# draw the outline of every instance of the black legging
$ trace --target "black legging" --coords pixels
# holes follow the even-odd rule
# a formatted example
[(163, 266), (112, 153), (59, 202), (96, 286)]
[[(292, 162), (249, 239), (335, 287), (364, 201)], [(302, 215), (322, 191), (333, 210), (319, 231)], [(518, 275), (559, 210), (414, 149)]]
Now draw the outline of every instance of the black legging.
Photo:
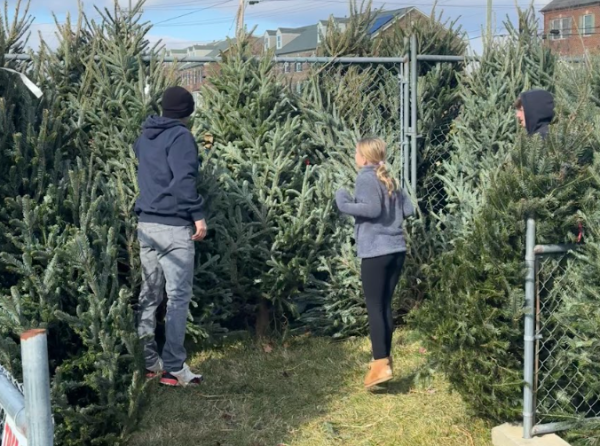
[(394, 328), (392, 310), (392, 299), (401, 273), (405, 258), (405, 252), (402, 252), (383, 256), (363, 259), (361, 267), (361, 277), (367, 306), (373, 354), (375, 360), (382, 359), (390, 356), (393, 332)]

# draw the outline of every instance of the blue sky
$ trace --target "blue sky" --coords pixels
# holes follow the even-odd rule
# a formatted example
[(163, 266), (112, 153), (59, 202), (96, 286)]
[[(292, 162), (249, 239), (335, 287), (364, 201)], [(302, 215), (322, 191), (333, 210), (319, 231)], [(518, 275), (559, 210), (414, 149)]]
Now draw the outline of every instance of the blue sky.
[[(147, 0), (144, 6), (144, 18), (154, 24), (150, 38), (155, 41), (162, 40), (168, 47), (177, 48), (196, 43), (203, 43), (222, 39), (235, 33), (234, 22), (239, 0)], [(332, 14), (343, 17), (348, 14), (348, 0), (261, 0), (259, 4), (247, 6), (246, 23), (249, 28), (257, 27), (257, 33), (261, 34), (267, 29), (275, 29), (280, 26), (291, 27), (313, 24), (322, 19), (326, 19)], [(486, 0), (439, 0), (435, 9), (449, 19), (458, 19), (459, 23), (468, 35), (475, 51), (481, 47), (480, 35), (486, 19)], [(38, 46), (38, 35), (52, 45), (56, 41), (52, 13), (54, 12), (60, 22), (64, 21), (67, 14), (76, 14), (78, 7), (78, 0), (31, 0), (30, 12), (35, 18), (31, 46)], [(516, 5), (523, 7), (530, 5), (532, 0), (493, 0), (496, 33), (501, 34), (504, 30), (503, 22), (507, 16), (514, 21), (516, 16)], [(424, 0), (412, 2), (404, 0), (393, 0), (383, 1), (375, 0), (373, 3), (376, 8), (394, 9), (410, 6), (416, 6), (422, 11), (429, 14), (434, 4), (434, 0)], [(92, 19), (97, 16), (94, 6), (101, 8), (112, 7), (114, 0), (97, 0), (93, 2), (84, 2), (84, 9)], [(536, 11), (551, 0), (533, 0)], [(129, 0), (118, 0), (122, 7), (128, 7)], [(8, 0), (10, 12), (15, 4), (17, 0)], [(130, 0), (135, 4), (138, 0)]]

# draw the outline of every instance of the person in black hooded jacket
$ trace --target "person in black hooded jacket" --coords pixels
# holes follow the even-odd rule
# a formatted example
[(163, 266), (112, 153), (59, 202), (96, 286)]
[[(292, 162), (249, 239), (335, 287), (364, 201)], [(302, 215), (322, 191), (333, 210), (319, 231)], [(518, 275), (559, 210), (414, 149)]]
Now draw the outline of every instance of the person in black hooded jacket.
[[(164, 92), (162, 103), (163, 116), (151, 116), (144, 123), (141, 136), (135, 141), (134, 149), (138, 162), (138, 176), (139, 196), (135, 205), (135, 211), (139, 217), (138, 232), (142, 270), (142, 284), (139, 303), (138, 333), (143, 343), (147, 377), (160, 376), (160, 383), (169, 386), (185, 386), (199, 384), (203, 377), (192, 372), (185, 362), (187, 357), (184, 345), (188, 312), (193, 290), (195, 242), (203, 240), (207, 231), (203, 198), (197, 193), (197, 181), (199, 168), (198, 147), (187, 125), (195, 106), (192, 95), (182, 87), (171, 87)], [(165, 286), (168, 301), (165, 327), (166, 342), (160, 356), (155, 339), (156, 312), (164, 297)]]
[(549, 126), (554, 118), (554, 99), (551, 93), (545, 90), (537, 89), (539, 90), (531, 90), (521, 93), (515, 104), (516, 115), (520, 123), (527, 131), (530, 136), (538, 134), (544, 139), (548, 136)]

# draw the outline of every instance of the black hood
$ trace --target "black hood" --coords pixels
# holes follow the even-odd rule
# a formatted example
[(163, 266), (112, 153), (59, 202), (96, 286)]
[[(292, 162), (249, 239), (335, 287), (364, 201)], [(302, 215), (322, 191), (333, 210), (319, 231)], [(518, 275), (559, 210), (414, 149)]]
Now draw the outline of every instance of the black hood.
[(185, 124), (181, 120), (168, 118), (160, 116), (149, 116), (142, 126), (143, 130), (143, 135), (150, 140), (154, 140), (166, 130), (179, 126), (185, 127)]
[(520, 97), (524, 112), (527, 132), (531, 135), (539, 133), (545, 136), (548, 130), (548, 126), (552, 121), (554, 117), (554, 100), (552, 94), (544, 90), (530, 90), (521, 94)]

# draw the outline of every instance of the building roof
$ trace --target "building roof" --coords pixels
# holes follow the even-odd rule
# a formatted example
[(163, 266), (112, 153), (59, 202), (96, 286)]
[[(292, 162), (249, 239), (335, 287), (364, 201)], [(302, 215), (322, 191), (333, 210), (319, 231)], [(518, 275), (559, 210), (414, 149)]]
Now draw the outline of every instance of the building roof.
[[(333, 17), (334, 22), (339, 23), (347, 23), (351, 20), (350, 19), (345, 17), (343, 18), (337, 17)], [(325, 19), (327, 20), (321, 20), (320, 19), (319, 24), (327, 25), (328, 24), (330, 19)]]
[(289, 34), (300, 34), (306, 30), (307, 28), (311, 28), (313, 26), (303, 26), (305, 27), (293, 28), (278, 28), (278, 31), (281, 31), (282, 33)]
[(223, 51), (227, 50), (230, 46), (231, 45), (229, 44), (234, 45), (236, 41), (235, 37), (234, 39), (227, 39), (215, 42), (212, 44), (213, 49), (209, 54), (208, 52), (207, 57), (219, 57), (222, 51)]
[(196, 44), (198, 45), (194, 45), (190, 48), (193, 50), (211, 49), (214, 47), (214, 44), (204, 44), (200, 45)]
[[(291, 29), (287, 28), (280, 28), (281, 31), (286, 33), (295, 34), (300, 30), (300, 35), (294, 39), (282, 48), (276, 51), (276, 55), (281, 55), (311, 51), (317, 50), (318, 45), (318, 39), (319, 25), (324, 25), (328, 24), (329, 20), (320, 20), (317, 25), (313, 25), (300, 28)], [(374, 19), (373, 24), (369, 31), (369, 34), (375, 34), (379, 32), (394, 23), (395, 20), (402, 17), (412, 10), (417, 10), (413, 6), (399, 9), (386, 11), (381, 11), (374, 15)], [(334, 23), (347, 23), (351, 19), (333, 17)]]
[(318, 25), (312, 25), (304, 28), (300, 35), (282, 48), (276, 51), (276, 55), (295, 53), (315, 50), (318, 45)]
[(386, 29), (393, 24), (397, 20), (403, 17), (410, 12), (414, 10), (420, 12), (417, 8), (413, 7), (400, 8), (400, 9), (385, 11), (379, 11), (374, 17), (373, 25), (371, 27), (369, 31), (370, 34), (376, 34)]
[(563, 9), (579, 8), (593, 5), (600, 4), (600, 0), (553, 0), (543, 8), (541, 10), (542, 13)]
[(277, 31), (278, 30), (268, 30), (264, 32), (266, 33), (264, 34), (270, 35), (268, 36), (272, 36), (276, 35)]

